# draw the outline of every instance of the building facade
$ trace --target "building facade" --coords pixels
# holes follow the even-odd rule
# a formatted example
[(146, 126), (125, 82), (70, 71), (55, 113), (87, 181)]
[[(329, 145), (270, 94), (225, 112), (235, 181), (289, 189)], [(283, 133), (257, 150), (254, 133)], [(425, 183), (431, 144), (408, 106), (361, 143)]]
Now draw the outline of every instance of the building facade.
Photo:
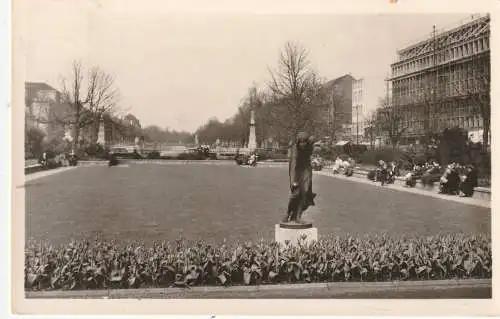
[(434, 29), (431, 37), (415, 44), (398, 51), (398, 61), (391, 65), (392, 75), (389, 79), (392, 92), (392, 107), (396, 108), (401, 116), (401, 125), (405, 128), (401, 144), (419, 143), (431, 135), (442, 132), (445, 128), (460, 127), (465, 129), (477, 139), (483, 133), (485, 117), (489, 124), (490, 96), (490, 17), (488, 15), (479, 17), (450, 30), (439, 32)]
[[(32, 128), (38, 128), (44, 135), (45, 144), (50, 143), (56, 144), (63, 143), (72, 144), (75, 134), (73, 114), (71, 106), (63, 101), (61, 93), (57, 90), (46, 83), (32, 82), (25, 82), (25, 127), (26, 131)], [(136, 138), (142, 137), (142, 131), (139, 119), (132, 114), (119, 117), (107, 114), (103, 114), (99, 122), (91, 123), (80, 128), (78, 146), (83, 147), (96, 143), (107, 147), (118, 144), (129, 145), (134, 145)], [(24, 146), (28, 149), (28, 144)]]
[(357, 80), (349, 74), (345, 75), (327, 82), (323, 87), (324, 93), (326, 96), (327, 104), (325, 112), (326, 114), (328, 124), (330, 127), (337, 140), (342, 140), (351, 139), (351, 135), (353, 118), (353, 110), (352, 106), (353, 96), (353, 83)]
[(50, 85), (40, 82), (25, 82), (25, 129), (35, 128), (39, 129), (45, 136), (45, 140), (49, 141), (59, 136), (63, 136), (65, 128), (64, 124), (57, 121), (56, 117), (59, 113), (63, 112), (67, 106), (62, 102), (61, 93)]
[(352, 86), (352, 119), (351, 132), (352, 140), (357, 143), (363, 142), (364, 133), (365, 127), (365, 118), (364, 95), (364, 79), (354, 79)]

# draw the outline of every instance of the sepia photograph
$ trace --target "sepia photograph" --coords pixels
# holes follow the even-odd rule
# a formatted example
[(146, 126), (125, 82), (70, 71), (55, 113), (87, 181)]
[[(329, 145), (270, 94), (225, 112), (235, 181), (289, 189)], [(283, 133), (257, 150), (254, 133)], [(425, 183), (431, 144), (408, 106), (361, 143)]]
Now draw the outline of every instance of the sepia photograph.
[(491, 128), (491, 15), (489, 11), (323, 14), (169, 12), (128, 0), (123, 7), (109, 0), (71, 2), (42, 0), (34, 2), (21, 1), (24, 16), (17, 16), (14, 25), (21, 36), (14, 39), (21, 56), (12, 56), (19, 65), (13, 84), (24, 99), (14, 105), (24, 126), (24, 142), (18, 153), (24, 152), (24, 174), (12, 185), (23, 204), (13, 208), (22, 228), (17, 233), (24, 249), (15, 279), (27, 300), (68, 299), (492, 299)]

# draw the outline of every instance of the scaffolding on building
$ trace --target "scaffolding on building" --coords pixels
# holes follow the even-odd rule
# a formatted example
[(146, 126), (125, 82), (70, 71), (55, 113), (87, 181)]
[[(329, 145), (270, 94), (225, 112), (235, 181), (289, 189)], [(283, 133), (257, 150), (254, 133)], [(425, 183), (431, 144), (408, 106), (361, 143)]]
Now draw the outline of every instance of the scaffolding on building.
[(479, 128), (483, 123), (480, 119), (479, 113), (486, 114), (478, 109), (477, 100), (470, 102), (477, 95), (488, 96), (484, 99), (489, 101), (489, 79), (490, 71), (489, 47), (490, 19), (489, 15), (483, 15), (456, 28), (446, 31), (438, 31), (433, 25), (433, 31), (430, 38), (398, 51), (398, 61), (392, 65), (393, 73), (391, 78), (393, 103), (404, 115), (409, 131), (408, 136), (424, 135), (429, 136), (447, 127), (453, 126)]

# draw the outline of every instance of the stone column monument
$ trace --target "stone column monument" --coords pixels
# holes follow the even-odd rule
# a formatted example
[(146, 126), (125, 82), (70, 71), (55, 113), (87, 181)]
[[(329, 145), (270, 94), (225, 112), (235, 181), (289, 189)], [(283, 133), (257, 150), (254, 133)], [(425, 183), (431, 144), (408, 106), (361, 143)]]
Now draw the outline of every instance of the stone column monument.
[(253, 110), (251, 111), (250, 128), (248, 144), (248, 148), (250, 152), (254, 152), (257, 147), (256, 137), (255, 130), (255, 121), (254, 112)]
[(106, 139), (105, 130), (104, 119), (101, 115), (99, 123), (98, 131), (97, 135), (98, 135), (97, 139), (97, 143), (103, 146), (107, 145), (106, 144)]

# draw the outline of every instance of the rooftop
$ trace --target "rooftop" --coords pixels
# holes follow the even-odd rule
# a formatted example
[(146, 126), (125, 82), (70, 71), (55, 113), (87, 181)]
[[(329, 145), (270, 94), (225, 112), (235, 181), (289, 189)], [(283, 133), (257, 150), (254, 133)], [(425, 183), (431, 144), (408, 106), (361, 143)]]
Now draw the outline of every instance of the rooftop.
[(25, 102), (26, 106), (30, 105), (37, 95), (38, 91), (54, 91), (58, 92), (59, 91), (46, 83), (40, 82), (25, 82)]
[(347, 79), (356, 80), (351, 74), (346, 74), (342, 76), (329, 81), (324, 84), (324, 87), (330, 87), (335, 85), (342, 81)]
[[(472, 15), (472, 20), (466, 19), (468, 20), (462, 20), (456, 25), (452, 27), (448, 28), (440, 29), (436, 29), (436, 36), (438, 39), (447, 36), (452, 33), (464, 28), (482, 21), (486, 21), (490, 19), (489, 13), (485, 15)], [(418, 40), (412, 44), (408, 45), (401, 49), (397, 51), (397, 54), (403, 54), (412, 49), (432, 40), (432, 33), (422, 39)]]

